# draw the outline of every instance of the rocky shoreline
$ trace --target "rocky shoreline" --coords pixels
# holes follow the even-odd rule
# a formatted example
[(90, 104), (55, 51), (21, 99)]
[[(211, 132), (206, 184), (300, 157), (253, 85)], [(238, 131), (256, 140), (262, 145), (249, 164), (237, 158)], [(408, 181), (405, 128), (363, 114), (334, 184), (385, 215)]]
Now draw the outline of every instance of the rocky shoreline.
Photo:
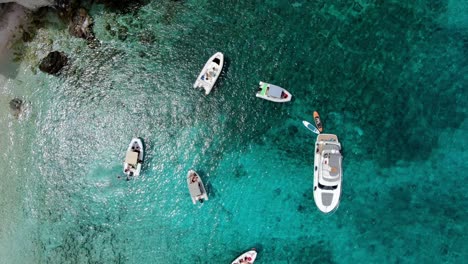
[[(95, 4), (102, 4), (107, 11), (112, 12), (116, 16), (120, 13), (126, 13), (137, 9), (142, 6), (143, 1), (118, 1), (96, 0), (85, 1), (75, 0), (21, 0), (5, 3), (5, 0), (0, 0), (0, 84), (5, 84), (8, 78), (14, 77), (15, 62), (24, 61), (29, 69), (36, 75), (37, 70), (55, 76), (68, 75), (70, 70), (73, 69), (73, 64), (69, 57), (73, 57), (73, 54), (66, 54), (71, 52), (54, 48), (56, 40), (52, 37), (45, 37), (41, 32), (41, 28), (46, 28), (51, 25), (59, 25), (63, 34), (84, 40), (90, 50), (100, 47), (101, 43), (97, 38), (93, 30), (94, 19), (90, 15), (88, 10)], [(9, 109), (12, 116), (18, 119), (25, 110), (27, 104), (24, 97), (11, 95), (4, 98), (9, 104)], [(105, 29), (121, 41), (125, 41), (127, 34), (126, 27), (119, 28), (106, 24)], [(32, 42), (43, 46), (39, 52), (28, 44)], [(52, 16), (53, 22), (49, 21)]]
[[(125, 13), (138, 8), (145, 3), (140, 0), (123, 0), (119, 1), (101, 0), (92, 0), (88, 1), (76, 0), (18, 0), (11, 3), (1, 4), (2, 0), (0, 0), (0, 15), (2, 12), (11, 14), (3, 24), (7, 24), (8, 28), (3, 30), (6, 32), (2, 35), (2, 28), (0, 24), (0, 50), (9, 48), (13, 42), (25, 43), (30, 41), (35, 37), (37, 29), (45, 25), (43, 19), (47, 12), (51, 12), (56, 13), (64, 25), (67, 25), (69, 34), (74, 37), (86, 40), (88, 47), (92, 49), (100, 46), (100, 42), (95, 36), (93, 29), (94, 20), (89, 14), (88, 9), (94, 4), (103, 4), (110, 12)], [(39, 69), (44, 72), (56, 75), (60, 73), (60, 69), (67, 64), (68, 59), (66, 54), (60, 51), (51, 51), (48, 55), (44, 57), (40, 63)], [(12, 13), (10, 9), (19, 10)], [(119, 33), (119, 39), (124, 40), (125, 36), (121, 38)], [(16, 60), (21, 60), (21, 58), (16, 58)]]

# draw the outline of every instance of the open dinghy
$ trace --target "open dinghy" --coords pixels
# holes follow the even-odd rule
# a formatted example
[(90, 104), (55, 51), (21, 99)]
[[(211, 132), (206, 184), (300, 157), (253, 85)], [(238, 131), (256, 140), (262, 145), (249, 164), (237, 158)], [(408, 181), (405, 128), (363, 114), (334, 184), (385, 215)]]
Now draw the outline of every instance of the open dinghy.
[(208, 200), (208, 196), (206, 190), (202, 181), (198, 173), (193, 170), (189, 170), (187, 176), (187, 182), (189, 190), (192, 200), (193, 204), (196, 204), (197, 201), (200, 201), (202, 204), (204, 200)]
[(314, 170), (314, 185), (313, 192), (316, 205), (322, 212), (329, 213), (335, 210), (339, 204), (342, 186), (342, 164), (341, 146), (336, 135), (330, 134), (319, 134), (317, 138), (315, 145)]
[(141, 171), (141, 167), (143, 162), (144, 151), (143, 146), (141, 139), (137, 138), (133, 138), (130, 143), (126, 153), (126, 157), (124, 163), (123, 170), (126, 175), (127, 175), (127, 180), (129, 176), (139, 176)]
[(224, 55), (220, 52), (215, 53), (206, 63), (199, 75), (193, 86), (195, 88), (199, 87), (204, 88), (206, 96), (208, 95), (213, 87), (219, 76), (223, 67), (224, 59)]
[(291, 101), (292, 95), (285, 89), (281, 87), (274, 85), (262, 82), (259, 82), (259, 88), (257, 94), (256, 92), (256, 97), (258, 97), (267, 100), (280, 103), (284, 102), (288, 102)]
[(257, 256), (257, 253), (255, 249), (253, 249), (251, 250), (246, 252), (241, 255), (235, 259), (232, 263), (233, 264), (253, 264)]

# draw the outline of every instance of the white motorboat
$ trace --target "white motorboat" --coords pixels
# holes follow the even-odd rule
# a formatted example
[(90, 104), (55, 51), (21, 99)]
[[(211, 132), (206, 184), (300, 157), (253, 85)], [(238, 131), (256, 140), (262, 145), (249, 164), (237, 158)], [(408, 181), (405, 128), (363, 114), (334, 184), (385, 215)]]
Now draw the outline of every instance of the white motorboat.
[(251, 250), (246, 252), (241, 255), (234, 260), (231, 264), (253, 264), (257, 256), (257, 253), (255, 249), (253, 249)]
[(206, 95), (208, 95), (216, 82), (221, 73), (223, 67), (224, 59), (224, 55), (220, 52), (215, 53), (206, 63), (199, 75), (193, 86), (195, 88), (200, 87), (204, 89)]
[(339, 204), (342, 187), (342, 163), (341, 146), (336, 135), (330, 134), (319, 134), (317, 138), (315, 145), (314, 170), (314, 189), (313, 187), (314, 198), (316, 205), (322, 212), (329, 213), (337, 209)]
[(188, 187), (192, 200), (193, 204), (196, 204), (198, 200), (202, 204), (204, 200), (208, 200), (208, 196), (206, 190), (202, 181), (198, 173), (193, 170), (189, 170), (187, 176), (187, 181)]
[(141, 167), (143, 162), (144, 153), (143, 144), (140, 138), (133, 138), (131, 141), (127, 150), (123, 168), (124, 173), (127, 175), (127, 179), (132, 176), (139, 176), (141, 171)]
[(288, 102), (291, 101), (292, 95), (285, 89), (281, 87), (274, 85), (266, 83), (260, 81), (258, 90), (256, 94), (256, 98), (257, 97), (267, 100), (280, 103), (284, 102)]

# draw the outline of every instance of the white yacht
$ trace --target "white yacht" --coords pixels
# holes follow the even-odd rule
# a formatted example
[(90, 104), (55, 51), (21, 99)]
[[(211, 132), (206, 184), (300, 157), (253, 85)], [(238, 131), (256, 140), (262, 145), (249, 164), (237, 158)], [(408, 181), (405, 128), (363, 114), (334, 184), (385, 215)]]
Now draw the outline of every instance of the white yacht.
[(342, 163), (341, 146), (336, 135), (330, 134), (319, 134), (317, 138), (315, 145), (314, 170), (314, 186), (313, 190), (315, 203), (320, 210), (325, 213), (329, 213), (335, 210), (339, 204), (342, 186)]
[(123, 169), (124, 174), (127, 175), (127, 178), (133, 176), (139, 176), (141, 171), (141, 168), (143, 161), (144, 152), (142, 140), (138, 138), (133, 138), (131, 141), (127, 150), (125, 159)]
[(217, 52), (208, 60), (199, 75), (193, 86), (195, 88), (199, 87), (204, 88), (206, 96), (208, 95), (213, 87), (222, 71), (224, 60), (224, 56), (222, 52)]

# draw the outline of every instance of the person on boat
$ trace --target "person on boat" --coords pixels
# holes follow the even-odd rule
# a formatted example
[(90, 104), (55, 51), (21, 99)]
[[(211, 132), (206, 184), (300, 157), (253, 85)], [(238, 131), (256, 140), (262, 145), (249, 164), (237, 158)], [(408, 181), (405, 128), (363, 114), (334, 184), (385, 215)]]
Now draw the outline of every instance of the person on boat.
[(132, 145), (132, 151), (138, 153), (140, 153), (140, 149), (138, 145), (134, 145), (133, 147)]
[(139, 152), (139, 147), (136, 143), (132, 146), (132, 150), (136, 152)]
[(129, 181), (131, 179), (129, 178), (133, 176), (133, 172), (130, 172), (128, 176), (127, 174), (126, 181)]
[(244, 258), (239, 260), (239, 263), (251, 264), (251, 260), (253, 259), (249, 256), (245, 256)]
[(317, 127), (321, 127), (322, 126), (321, 123), (320, 119), (317, 117), (316, 116), (315, 120)]
[(198, 178), (195, 174), (192, 174), (191, 181), (191, 183), (196, 183)]

